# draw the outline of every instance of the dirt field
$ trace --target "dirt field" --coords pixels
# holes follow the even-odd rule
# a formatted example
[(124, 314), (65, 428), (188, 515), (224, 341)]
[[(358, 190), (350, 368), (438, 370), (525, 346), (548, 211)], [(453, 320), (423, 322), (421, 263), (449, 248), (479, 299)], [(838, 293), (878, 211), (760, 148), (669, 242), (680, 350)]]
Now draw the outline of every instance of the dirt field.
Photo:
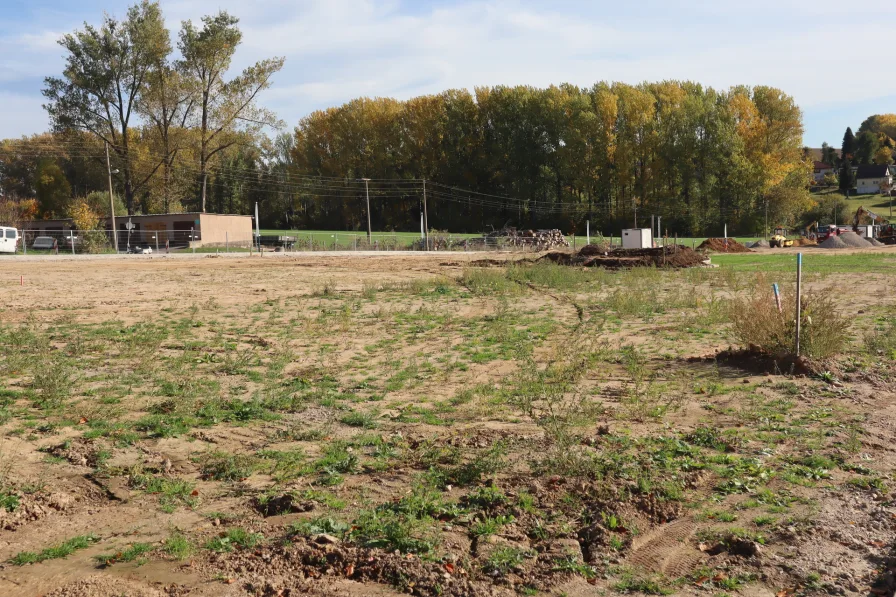
[(810, 361), (808, 373), (752, 355), (715, 358), (738, 343), (730, 325), (730, 301), (793, 280), (789, 272), (770, 276), (728, 268), (663, 271), (647, 268), (616, 272), (553, 265), (471, 268), (472, 254), (252, 258), (0, 261), (0, 320), (5, 347), (0, 360), (0, 595), (93, 596), (217, 595), (452, 595), (457, 596), (670, 594), (714, 596), (894, 595), (896, 512), (891, 493), (896, 444), (896, 276), (821, 270), (807, 274), (807, 289), (831, 296), (852, 322), (838, 357)]

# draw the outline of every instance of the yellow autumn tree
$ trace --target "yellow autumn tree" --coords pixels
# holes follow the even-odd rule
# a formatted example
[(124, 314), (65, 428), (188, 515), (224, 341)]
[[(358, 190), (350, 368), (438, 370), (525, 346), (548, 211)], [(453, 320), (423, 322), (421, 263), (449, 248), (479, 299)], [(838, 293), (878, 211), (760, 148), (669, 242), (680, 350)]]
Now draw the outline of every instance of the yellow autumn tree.
[(87, 253), (100, 253), (108, 247), (108, 239), (104, 231), (100, 229), (101, 225), (101, 217), (84, 198), (79, 198), (72, 202), (68, 210), (68, 214), (81, 239), (80, 249)]

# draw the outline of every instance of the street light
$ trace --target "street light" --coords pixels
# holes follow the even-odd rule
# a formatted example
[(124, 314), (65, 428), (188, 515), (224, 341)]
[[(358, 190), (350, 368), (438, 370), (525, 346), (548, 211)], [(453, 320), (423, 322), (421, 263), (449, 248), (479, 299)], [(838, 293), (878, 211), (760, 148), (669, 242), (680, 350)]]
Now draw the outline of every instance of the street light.
[(113, 193), (112, 180), (112, 174), (118, 174), (120, 170), (111, 170), (108, 147), (107, 141), (105, 144), (105, 148), (108, 176), (110, 200), (110, 209), (111, 225), (113, 233), (113, 240), (115, 253), (117, 254), (119, 246), (115, 218)]
[(369, 198), (369, 181), (372, 179), (366, 178), (360, 179), (365, 182), (366, 196), (367, 215), (368, 223), (368, 235), (367, 233), (368, 241), (369, 246), (371, 242), (371, 218)]

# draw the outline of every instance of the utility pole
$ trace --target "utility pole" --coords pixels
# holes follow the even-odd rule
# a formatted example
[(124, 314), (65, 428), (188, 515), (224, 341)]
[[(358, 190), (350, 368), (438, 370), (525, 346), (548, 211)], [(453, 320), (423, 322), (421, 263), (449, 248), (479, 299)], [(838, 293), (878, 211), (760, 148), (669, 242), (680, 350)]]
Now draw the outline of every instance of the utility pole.
[(633, 195), (633, 200), (634, 220), (634, 228), (637, 229), (637, 203), (634, 196)]
[(365, 182), (366, 196), (367, 215), (368, 225), (368, 234), (367, 232), (368, 244), (372, 243), (371, 240), (372, 232), (370, 207), (369, 196), (369, 178), (362, 178), (361, 180)]
[(426, 179), (423, 179), (423, 200), (424, 218), (425, 238), (426, 250), (430, 251), (428, 228), (427, 199), (426, 194)]
[(654, 232), (655, 234), (655, 229), (654, 225), (655, 223), (655, 215), (651, 215), (651, 235), (653, 240), (655, 237)]
[(117, 254), (118, 251), (118, 240), (114, 209), (114, 203), (112, 181), (112, 173), (110, 163), (108, 148), (108, 142), (104, 142), (105, 148), (108, 176), (110, 200), (110, 208), (111, 226), (113, 233), (113, 237), (114, 249)]

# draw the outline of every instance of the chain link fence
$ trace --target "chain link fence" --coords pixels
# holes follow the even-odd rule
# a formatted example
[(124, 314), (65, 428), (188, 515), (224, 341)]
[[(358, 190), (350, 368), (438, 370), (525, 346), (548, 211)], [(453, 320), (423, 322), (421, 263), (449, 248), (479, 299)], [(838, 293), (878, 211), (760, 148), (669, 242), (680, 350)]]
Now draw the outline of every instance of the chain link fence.
[[(428, 246), (426, 240), (417, 235), (396, 233), (374, 233), (370, 237), (365, 233), (339, 232), (294, 232), (290, 234), (253, 236), (252, 248), (247, 241), (204, 244), (200, 230), (166, 231), (138, 230), (120, 230), (118, 234), (118, 253), (235, 252), (263, 251), (268, 252), (365, 251), (498, 251), (502, 250), (539, 251), (551, 248), (540, 243), (521, 243), (519, 238), (487, 235), (477, 236), (470, 235), (430, 234)], [(115, 254), (112, 230), (79, 231), (58, 229), (26, 230), (21, 230), (17, 248), (18, 254)], [(572, 247), (585, 245), (585, 238), (570, 236), (565, 238)]]

